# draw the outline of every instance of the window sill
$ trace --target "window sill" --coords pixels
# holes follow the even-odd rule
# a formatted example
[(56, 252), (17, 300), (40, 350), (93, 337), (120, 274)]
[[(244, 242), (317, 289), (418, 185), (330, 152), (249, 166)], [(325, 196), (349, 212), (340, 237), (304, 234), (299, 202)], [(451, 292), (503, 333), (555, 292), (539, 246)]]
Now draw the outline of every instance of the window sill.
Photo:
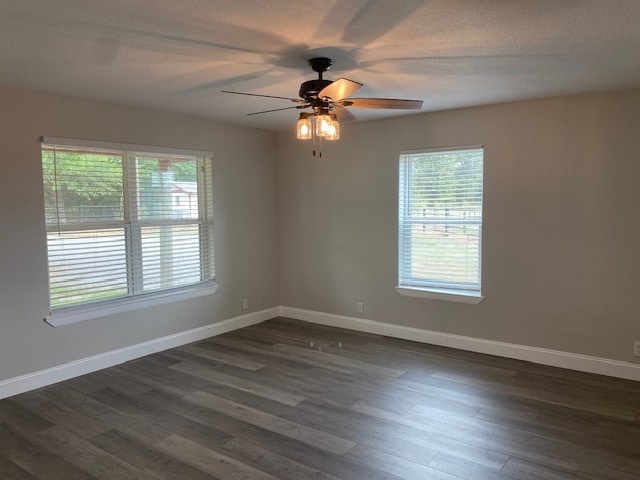
[(480, 295), (473, 294), (469, 292), (461, 290), (431, 289), (412, 287), (396, 287), (396, 289), (400, 295), (414, 297), (445, 301), (466, 304), (477, 305), (483, 301), (484, 297)]
[(198, 286), (172, 291), (161, 292), (115, 300), (99, 305), (77, 307), (63, 312), (54, 312), (43, 320), (53, 327), (62, 326), (136, 310), (170, 303), (214, 294), (219, 286), (215, 285), (207, 285), (205, 286)]

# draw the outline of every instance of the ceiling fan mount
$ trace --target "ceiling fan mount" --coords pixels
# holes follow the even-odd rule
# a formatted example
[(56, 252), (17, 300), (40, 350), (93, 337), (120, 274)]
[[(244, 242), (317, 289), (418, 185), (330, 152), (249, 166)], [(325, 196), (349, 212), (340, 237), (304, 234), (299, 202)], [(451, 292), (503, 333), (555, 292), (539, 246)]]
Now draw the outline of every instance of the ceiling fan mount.
[(325, 71), (329, 70), (332, 64), (332, 60), (328, 58), (324, 57), (315, 57), (308, 60), (309, 67), (311, 65), (312, 70), (318, 73), (320, 79), (322, 79), (322, 75)]
[(316, 57), (308, 60), (308, 63), (312, 70), (318, 73), (318, 79), (311, 80), (304, 82), (300, 85), (299, 96), (311, 105), (314, 109), (323, 107), (324, 102), (318, 98), (318, 93), (331, 84), (332, 81), (323, 79), (323, 73), (327, 71), (332, 65), (332, 60), (325, 57)]

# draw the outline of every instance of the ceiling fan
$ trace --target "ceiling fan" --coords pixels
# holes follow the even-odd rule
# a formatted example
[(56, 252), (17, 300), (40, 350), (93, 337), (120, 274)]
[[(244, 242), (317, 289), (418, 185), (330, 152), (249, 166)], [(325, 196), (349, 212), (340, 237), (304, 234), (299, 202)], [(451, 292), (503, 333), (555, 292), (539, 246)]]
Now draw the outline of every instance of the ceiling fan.
[(306, 81), (300, 85), (299, 98), (292, 98), (222, 90), (222, 93), (282, 99), (297, 103), (293, 106), (250, 113), (246, 115), (255, 115), (291, 109), (306, 109), (311, 108), (313, 112), (301, 112), (297, 126), (297, 138), (305, 140), (317, 137), (329, 140), (338, 140), (340, 135), (340, 122), (354, 121), (355, 117), (346, 107), (355, 108), (384, 109), (421, 109), (423, 100), (414, 100), (379, 98), (350, 98), (349, 96), (360, 88), (363, 84), (344, 78), (333, 81), (324, 79), (323, 74), (332, 66), (332, 60), (325, 57), (316, 57), (308, 60), (308, 64), (318, 75), (317, 79)]

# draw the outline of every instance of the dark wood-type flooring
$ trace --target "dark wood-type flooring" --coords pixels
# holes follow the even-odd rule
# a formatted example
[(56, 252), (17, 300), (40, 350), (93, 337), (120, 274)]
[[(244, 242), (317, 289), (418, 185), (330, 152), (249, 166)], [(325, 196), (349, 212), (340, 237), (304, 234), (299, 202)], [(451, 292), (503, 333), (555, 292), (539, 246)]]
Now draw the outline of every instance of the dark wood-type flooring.
[(389, 479), (552, 480), (570, 479), (619, 480), (640, 479), (640, 383), (587, 374), (280, 318), (0, 401), (0, 479), (104, 479), (335, 480)]

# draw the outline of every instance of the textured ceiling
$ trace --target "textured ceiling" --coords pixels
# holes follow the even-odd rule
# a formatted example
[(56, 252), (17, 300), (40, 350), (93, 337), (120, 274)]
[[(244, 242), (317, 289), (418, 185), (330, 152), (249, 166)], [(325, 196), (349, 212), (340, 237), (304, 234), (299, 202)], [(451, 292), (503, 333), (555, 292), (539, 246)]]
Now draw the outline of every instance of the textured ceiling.
[[(412, 98), (425, 100), (422, 111), (426, 111), (640, 85), (640, 0), (338, 0), (322, 2), (299, 0), (0, 0), (0, 84), (69, 95), (194, 114), (233, 123), (275, 130), (292, 128), (298, 113), (294, 110), (254, 116), (245, 113), (292, 105), (285, 100), (236, 96), (219, 93), (224, 89), (297, 98), (299, 83), (316, 77), (305, 62), (312, 56), (329, 56), (335, 64), (325, 77), (333, 80), (343, 76), (366, 84), (355, 96)], [(353, 110), (358, 119), (381, 118), (399, 113), (381, 110)]]

